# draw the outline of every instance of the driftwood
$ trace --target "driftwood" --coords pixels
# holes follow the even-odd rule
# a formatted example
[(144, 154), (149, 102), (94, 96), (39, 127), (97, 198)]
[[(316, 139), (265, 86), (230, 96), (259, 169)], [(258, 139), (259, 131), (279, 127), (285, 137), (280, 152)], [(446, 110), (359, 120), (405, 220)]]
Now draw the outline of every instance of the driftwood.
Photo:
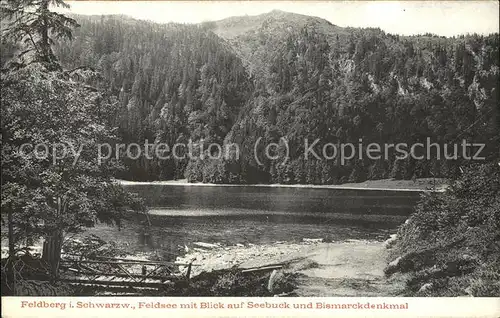
[(211, 249), (220, 247), (218, 245), (209, 243), (201, 242), (194, 242), (193, 245), (199, 246), (201, 247)]
[(282, 264), (276, 264), (274, 265), (269, 265), (257, 267), (244, 269), (240, 272), (245, 273), (247, 273), (259, 271), (271, 270), (280, 269), (284, 267), (284, 265)]

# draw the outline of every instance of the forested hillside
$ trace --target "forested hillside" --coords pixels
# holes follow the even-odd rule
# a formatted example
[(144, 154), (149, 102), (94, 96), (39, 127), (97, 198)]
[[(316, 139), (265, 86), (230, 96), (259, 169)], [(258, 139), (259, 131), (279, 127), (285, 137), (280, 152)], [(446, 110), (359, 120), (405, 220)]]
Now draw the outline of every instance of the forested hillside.
[[(202, 160), (144, 159), (126, 161), (127, 172), (120, 177), (139, 180), (161, 180), (187, 177), (189, 181), (225, 183), (293, 183), (332, 184), (384, 178), (410, 179), (416, 177), (453, 177), (467, 161), (462, 159), (396, 160), (394, 152), (385, 161), (356, 157), (344, 164), (336, 160), (304, 160), (304, 140), (320, 139), (319, 147), (328, 142), (358, 144), (361, 138), (363, 147), (372, 142), (381, 144), (403, 142), (409, 144), (430, 140), (442, 144), (466, 141), (487, 144), (481, 155), (491, 160), (498, 157), (500, 117), (498, 108), (499, 40), (498, 34), (488, 36), (470, 35), (452, 38), (427, 35), (409, 37), (387, 34), (378, 29), (341, 28), (321, 19), (277, 11), (255, 17), (239, 17), (197, 25), (155, 24), (117, 16), (95, 17), (76, 17), (81, 26), (76, 32), (74, 41), (58, 43), (55, 53), (68, 68), (91, 65), (104, 75), (120, 106), (115, 118), (123, 142), (165, 142), (169, 144), (195, 142), (241, 145), (239, 159)], [(282, 136), (288, 141), (290, 159), (282, 166), (283, 159), (273, 161), (262, 158), (262, 166), (256, 162), (252, 149), (260, 136), (262, 145), (278, 142)]]
[[(166, 143), (170, 145), (177, 143), (187, 144), (190, 139), (195, 141), (202, 139), (209, 143), (222, 143), (247, 99), (252, 86), (240, 61), (226, 44), (214, 34), (196, 26), (170, 25), (162, 25), (138, 21), (124, 17), (114, 16), (110, 17), (78, 17), (81, 27), (75, 31), (75, 41), (62, 43), (55, 50), (63, 64), (72, 67), (88, 65), (98, 69), (108, 82), (110, 91), (118, 98), (119, 106), (114, 122), (120, 128), (121, 142), (126, 143), (136, 142), (142, 145), (146, 139), (151, 143)], [(137, 179), (162, 179), (183, 178), (186, 160), (147, 160), (142, 156), (139, 160), (125, 160), (129, 171), (122, 177)]]

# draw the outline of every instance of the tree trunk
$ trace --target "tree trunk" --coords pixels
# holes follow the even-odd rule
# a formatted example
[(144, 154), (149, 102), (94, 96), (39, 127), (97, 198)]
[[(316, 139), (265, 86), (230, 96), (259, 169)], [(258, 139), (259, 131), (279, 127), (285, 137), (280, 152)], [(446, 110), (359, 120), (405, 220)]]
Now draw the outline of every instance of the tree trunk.
[(49, 63), (51, 62), (50, 53), (50, 47), (48, 31), (48, 23), (46, 15), (47, 15), (48, 9), (48, 0), (42, 0), (41, 2), (41, 6), (43, 25), (41, 29), (40, 30), (41, 36), (41, 40), (40, 47), (42, 55), (41, 58), (43, 62)]
[(9, 248), (9, 252), (7, 272), (7, 282), (9, 283), (11, 290), (11, 294), (15, 296), (16, 284), (15, 279), (14, 268), (15, 250), (14, 237), (13, 216), (12, 209), (8, 208), (8, 234)]
[[(46, 239), (43, 244), (43, 248), (42, 259), (49, 265), (50, 273), (52, 280), (57, 280), (60, 261), (61, 257), (61, 253), (63, 237), (63, 232), (61, 224), (57, 224), (55, 229), (53, 229), (50, 235)], [(57, 197), (57, 215), (60, 220), (65, 212), (65, 205), (61, 197)]]
[(42, 259), (49, 265), (51, 278), (55, 281), (58, 277), (58, 273), (61, 256), (62, 238), (62, 232), (59, 230), (55, 230), (51, 236), (47, 237), (43, 244), (43, 254)]

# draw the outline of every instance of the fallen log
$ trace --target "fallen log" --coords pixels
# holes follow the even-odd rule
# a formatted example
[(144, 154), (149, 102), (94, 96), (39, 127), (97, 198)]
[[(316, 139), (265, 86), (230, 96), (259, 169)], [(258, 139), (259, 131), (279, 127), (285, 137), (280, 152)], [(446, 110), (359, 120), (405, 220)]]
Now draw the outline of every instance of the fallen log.
[(258, 267), (252, 268), (244, 269), (240, 272), (244, 273), (247, 273), (259, 271), (270, 270), (280, 269), (283, 268), (284, 265), (280, 264), (278, 265), (271, 265)]
[(217, 248), (220, 246), (216, 244), (207, 243), (203, 242), (194, 242), (193, 245), (199, 246), (201, 247), (210, 249)]

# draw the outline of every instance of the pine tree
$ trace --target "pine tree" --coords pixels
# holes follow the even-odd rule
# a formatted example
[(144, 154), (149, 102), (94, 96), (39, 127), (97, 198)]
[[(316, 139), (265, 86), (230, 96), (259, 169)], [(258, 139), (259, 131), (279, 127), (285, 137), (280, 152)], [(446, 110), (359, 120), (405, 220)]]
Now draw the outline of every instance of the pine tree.
[(1, 7), (2, 19), (6, 19), (8, 22), (4, 30), (3, 37), (16, 43), (21, 43), (25, 46), (18, 56), (19, 59), (16, 65), (25, 65), (34, 62), (40, 62), (49, 70), (62, 70), (61, 66), (54, 54), (52, 48), (55, 39), (72, 39), (72, 32), (73, 28), (78, 27), (78, 23), (73, 19), (49, 10), (49, 5), (68, 8), (70, 7), (62, 0), (8, 0), (2, 2)]

